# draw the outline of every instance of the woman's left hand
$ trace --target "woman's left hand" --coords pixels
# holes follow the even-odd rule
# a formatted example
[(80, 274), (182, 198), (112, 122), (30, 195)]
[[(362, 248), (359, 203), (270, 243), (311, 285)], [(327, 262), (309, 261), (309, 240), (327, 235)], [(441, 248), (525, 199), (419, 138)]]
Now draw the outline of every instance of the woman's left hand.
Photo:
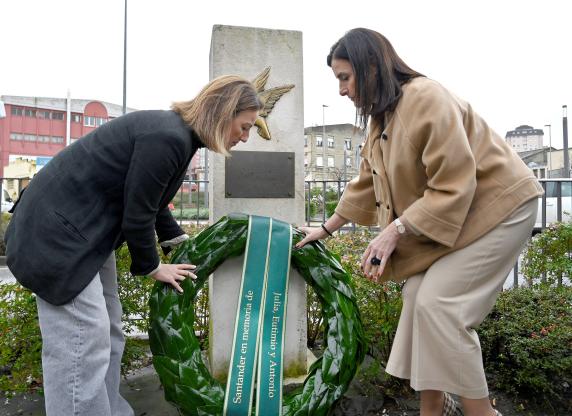
[[(381, 231), (379, 235), (370, 242), (362, 257), (361, 264), (362, 270), (367, 278), (373, 281), (378, 281), (384, 271), (385, 265), (394, 250), (401, 235), (398, 232), (394, 224), (390, 223)], [(380, 260), (380, 265), (374, 265), (371, 261), (374, 257)]]

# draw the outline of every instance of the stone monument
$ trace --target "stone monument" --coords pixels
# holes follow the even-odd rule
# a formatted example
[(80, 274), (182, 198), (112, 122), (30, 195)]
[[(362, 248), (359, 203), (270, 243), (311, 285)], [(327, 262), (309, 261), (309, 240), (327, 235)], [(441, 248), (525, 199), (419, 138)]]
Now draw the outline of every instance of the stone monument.
[[(211, 225), (223, 216), (233, 212), (269, 216), (296, 225), (304, 224), (304, 188), (302, 32), (217, 25), (213, 27), (210, 56), (210, 79), (226, 74), (235, 74), (254, 81), (266, 91), (276, 88), (281, 95), (272, 99), (273, 108), (250, 133), (248, 142), (237, 146), (229, 159), (209, 151), (209, 200)], [(209, 360), (213, 376), (223, 382), (227, 379), (243, 263), (243, 256), (227, 260), (209, 280), (210, 324)], [(290, 273), (284, 351), (284, 378), (297, 377), (307, 374), (306, 322), (306, 299), (305, 282), (293, 268)], [(259, 136), (271, 136), (268, 140)]]

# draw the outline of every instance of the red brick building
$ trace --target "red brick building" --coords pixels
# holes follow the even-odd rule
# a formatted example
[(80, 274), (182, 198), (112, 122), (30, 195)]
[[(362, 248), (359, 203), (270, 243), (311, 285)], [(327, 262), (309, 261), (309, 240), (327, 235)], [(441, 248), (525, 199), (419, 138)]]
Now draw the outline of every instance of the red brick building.
[(115, 104), (93, 100), (13, 96), (2, 95), (0, 99), (0, 114), (5, 115), (0, 120), (0, 177), (5, 177), (4, 170), (15, 157), (23, 157), (29, 160), (36, 160), (39, 167), (69, 144), (108, 121), (122, 114), (122, 107)]
[[(123, 114), (121, 105), (94, 100), (36, 97), (14, 96), (2, 95), (0, 99), (0, 178), (9, 178), (13, 180), (4, 180), (3, 187), (8, 190), (11, 196), (15, 197), (35, 173), (63, 148), (108, 121)], [(204, 149), (200, 149), (193, 158), (189, 167), (189, 179), (204, 179), (205, 157)], [(127, 112), (136, 111), (128, 107)]]

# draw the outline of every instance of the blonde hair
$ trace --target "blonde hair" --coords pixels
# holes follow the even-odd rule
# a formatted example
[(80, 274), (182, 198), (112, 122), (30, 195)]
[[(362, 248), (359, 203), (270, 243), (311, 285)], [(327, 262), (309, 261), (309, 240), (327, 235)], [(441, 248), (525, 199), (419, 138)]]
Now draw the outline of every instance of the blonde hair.
[(215, 78), (204, 87), (195, 98), (189, 101), (176, 102), (172, 104), (171, 109), (180, 115), (183, 119), (198, 135), (203, 143), (211, 150), (228, 156), (229, 154), (226, 148), (226, 138), (232, 121), (237, 114), (243, 111), (257, 111), (261, 109), (262, 105), (253, 84), (247, 80), (235, 75), (226, 75)]

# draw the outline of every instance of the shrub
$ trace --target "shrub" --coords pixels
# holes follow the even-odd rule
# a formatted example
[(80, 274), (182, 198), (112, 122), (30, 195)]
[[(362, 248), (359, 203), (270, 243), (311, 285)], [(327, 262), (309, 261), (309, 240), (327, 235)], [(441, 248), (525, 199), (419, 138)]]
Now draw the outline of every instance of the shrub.
[(569, 279), (572, 275), (572, 222), (565, 223), (555, 223), (542, 232), (533, 237), (528, 245), (523, 258), (523, 272), (531, 284), (541, 281), (545, 281), (549, 284), (562, 283), (562, 277), (566, 275)]
[(307, 311), (306, 309), (307, 327), (307, 346), (312, 349), (317, 348), (317, 341), (320, 340), (324, 329), (324, 323), (320, 301), (311, 285), (306, 285), (306, 303)]
[(370, 354), (381, 360), (384, 367), (387, 361), (398, 323), (402, 305), (401, 298), (401, 285), (393, 282), (387, 282), (380, 284), (368, 280), (361, 271), (361, 258), (374, 234), (369, 231), (337, 234), (336, 238), (332, 238), (327, 241), (328, 248), (335, 253), (339, 253), (343, 267), (352, 275), (356, 297), (370, 346)]
[(540, 285), (530, 288), (519, 288), (502, 292), (492, 312), (478, 330), (481, 342), (485, 366), (495, 387), (516, 395), (522, 403), (538, 405), (546, 409), (572, 411), (572, 313), (572, 288), (566, 286), (560, 287), (551, 287), (547, 285)]
[[(306, 220), (316, 220), (322, 217), (324, 213), (324, 206), (326, 211), (326, 218), (330, 217), (334, 212), (335, 208), (338, 204), (339, 198), (337, 187), (326, 187), (325, 193), (322, 186), (314, 186), (309, 193), (309, 201), (306, 201), (307, 205), (305, 209), (305, 213), (308, 217), (308, 206), (309, 208), (309, 214), (310, 218), (306, 218)], [(306, 197), (308, 197), (308, 193), (306, 189)]]
[(401, 294), (402, 285), (394, 282), (386, 282), (382, 284), (375, 283), (367, 279), (361, 271), (361, 258), (370, 240), (374, 238), (374, 233), (367, 231), (358, 231), (353, 233), (339, 234), (327, 240), (327, 246), (333, 253), (338, 253), (342, 264), (345, 269), (352, 277), (356, 298), (369, 347), (368, 354), (375, 358), (375, 362), (366, 370), (359, 373), (359, 378), (363, 388), (371, 390), (382, 389), (386, 395), (394, 397), (410, 390), (407, 382), (384, 373), (398, 325), (402, 305)]
[(4, 235), (9, 222), (11, 217), (11, 214), (7, 213), (1, 213), (0, 218), (0, 256), (5, 256), (6, 250), (6, 248), (4, 240)]
[(199, 208), (197, 211), (197, 208), (185, 208), (183, 209), (175, 209), (172, 213), (173, 217), (177, 220), (188, 220), (205, 219), (209, 219), (209, 208)]
[[(116, 251), (117, 271), (120, 297), (123, 309), (123, 315), (122, 319), (124, 333), (129, 334), (138, 333), (146, 337), (149, 324), (149, 307), (148, 303), (152, 288), (155, 283), (154, 279), (131, 275), (129, 270), (131, 262), (130, 254), (125, 243)], [(122, 374), (126, 374), (131, 371), (150, 364), (147, 340), (127, 337), (125, 349), (122, 361)], [(208, 291), (202, 290), (196, 298), (195, 309), (196, 316), (195, 328), (203, 349), (208, 345)], [(192, 237), (203, 229), (203, 226), (183, 226), (184, 231)], [(168, 256), (162, 255), (162, 250), (158, 249), (161, 255), (161, 261), (165, 263), (169, 261)]]
[[(41, 337), (38, 320), (35, 295), (17, 283), (12, 284), (0, 283), (0, 390), (11, 393), (21, 392), (37, 388), (42, 385), (41, 354)], [(151, 289), (155, 281), (149, 278), (131, 275), (129, 271), (131, 260), (127, 246), (123, 245), (116, 251), (118, 284), (118, 290), (123, 309), (123, 329), (127, 336), (121, 370), (124, 375), (130, 371), (149, 364), (148, 341), (128, 336), (137, 333), (147, 335), (149, 312), (148, 301)], [(197, 326), (203, 340), (208, 339), (208, 298), (205, 293), (200, 295), (197, 304), (197, 317), (202, 312), (203, 319), (197, 319)], [(202, 228), (190, 226), (184, 230), (193, 236)]]
[(327, 201), (326, 204), (326, 215), (328, 218), (332, 216), (334, 213), (338, 203), (337, 201)]
[(15, 283), (11, 284), (5, 283), (0, 285), (0, 390), (11, 393), (26, 391), (42, 385), (41, 356), (41, 339), (35, 297), (30, 291)]

